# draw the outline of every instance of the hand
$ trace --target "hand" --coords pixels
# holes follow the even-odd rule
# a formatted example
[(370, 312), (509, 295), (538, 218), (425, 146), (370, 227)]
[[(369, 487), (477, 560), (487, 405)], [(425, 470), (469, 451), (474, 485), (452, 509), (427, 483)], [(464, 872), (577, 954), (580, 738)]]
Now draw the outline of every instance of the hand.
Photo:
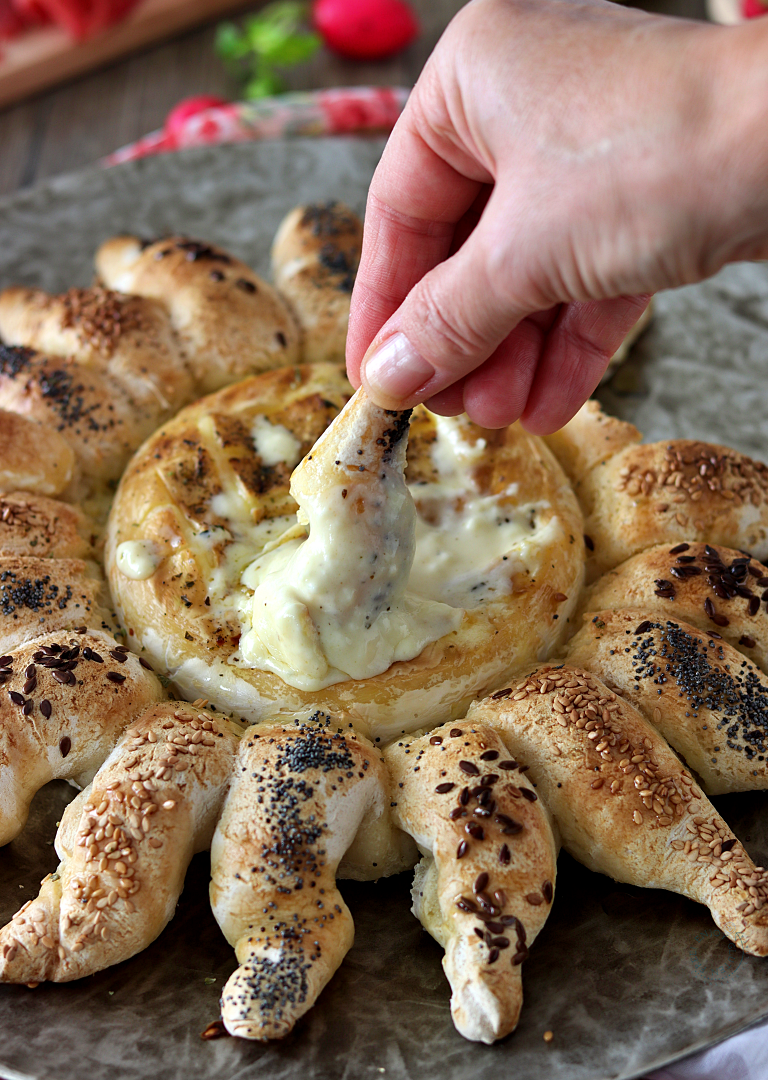
[(349, 377), (382, 406), (404, 408), (422, 400), (439, 413), (467, 412), (479, 425), (496, 428), (520, 418), (531, 432), (546, 433), (565, 424), (598, 384), (609, 359), (656, 290), (700, 280), (733, 259), (768, 253), (768, 140), (761, 111), (768, 87), (768, 19), (734, 29), (659, 17), (598, 0), (474, 0), (454, 18), (424, 69), (384, 151), (369, 192), (362, 257), (352, 300), (347, 356)]

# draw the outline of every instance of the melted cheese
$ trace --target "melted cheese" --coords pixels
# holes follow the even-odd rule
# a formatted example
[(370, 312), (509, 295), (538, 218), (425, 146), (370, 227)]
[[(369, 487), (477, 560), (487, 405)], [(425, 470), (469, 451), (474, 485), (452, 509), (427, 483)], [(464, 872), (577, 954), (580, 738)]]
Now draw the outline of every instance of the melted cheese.
[(157, 570), (162, 560), (162, 554), (157, 544), (151, 540), (135, 540), (124, 542), (118, 545), (116, 552), (116, 565), (120, 572), (125, 576), (133, 580), (145, 580), (151, 577)]
[(550, 508), (547, 502), (513, 505), (518, 486), (513, 483), (496, 495), (481, 495), (473, 478), (473, 468), (481, 463), (488, 447), (484, 438), (476, 438), (468, 417), (435, 417), (436, 437), (431, 454), (437, 481), (413, 485), (411, 489), (419, 514), (416, 533), (416, 549), (409, 587), (418, 595), (468, 610), (510, 593), (512, 575), (521, 570), (537, 568), (537, 552), (563, 532), (556, 518), (540, 523), (541, 512)]
[(255, 420), (251, 432), (255, 448), (265, 465), (271, 466), (284, 462), (291, 467), (297, 464), (301, 455), (301, 444), (287, 428), (279, 424), (274, 424), (262, 415), (258, 415)]
[[(479, 492), (473, 469), (481, 463), (488, 447), (465, 418), (435, 417), (436, 435), (431, 454), (437, 479), (405, 487), (402, 456), (361, 479), (359, 491), (354, 484), (334, 481), (302, 495), (297, 516), (284, 515), (252, 524), (251, 508), (235, 486), (213, 497), (210, 509), (228, 523), (197, 534), (196, 543), (214, 556), (209, 562), (209, 590), (212, 612), (235, 614), (243, 629), (239, 647), (228, 663), (272, 671), (290, 685), (309, 692), (349, 679), (365, 679), (385, 672), (395, 661), (414, 659), (429, 644), (458, 628), (465, 611), (510, 594), (513, 575), (524, 570), (533, 576), (540, 569), (541, 551), (563, 536), (561, 524), (544, 501), (515, 506), (516, 484), (493, 496)], [(253, 427), (278, 446), (293, 454), (294, 446), (269, 422)], [(366, 513), (358, 512), (363, 498)]]
[[(274, 672), (291, 685), (311, 692), (348, 679), (365, 679), (385, 672), (394, 662), (413, 659), (430, 643), (458, 628), (463, 612), (409, 592), (407, 587), (415, 549), (416, 509), (403, 477), (404, 444), (390, 454), (382, 453), (374, 469), (362, 469), (357, 480), (352, 472), (328, 472), (328, 482), (301, 492), (292, 481), (292, 491), (299, 504), (299, 521), (308, 521), (308, 538), (291, 540), (258, 559), (246, 572), (242, 582), (254, 590), (250, 629), (240, 640), (240, 657), (249, 665)], [(344, 445), (333, 450), (341, 457), (355, 452)], [(346, 443), (357, 446), (358, 437), (354, 432)]]

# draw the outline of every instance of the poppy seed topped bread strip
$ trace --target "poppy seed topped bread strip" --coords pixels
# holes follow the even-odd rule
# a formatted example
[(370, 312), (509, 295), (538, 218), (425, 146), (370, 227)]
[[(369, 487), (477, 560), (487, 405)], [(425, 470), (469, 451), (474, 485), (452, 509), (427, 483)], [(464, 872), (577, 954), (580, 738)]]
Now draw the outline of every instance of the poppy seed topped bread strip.
[(343, 858), (348, 876), (376, 878), (413, 866), (414, 850), (394, 826), (389, 813), (390, 781), (379, 752), (367, 740), (338, 726), (329, 714), (317, 713), (299, 720), (267, 723), (249, 729), (242, 739), (231, 786), (213, 839), (211, 901), (214, 914), (240, 963), (223, 988), (221, 1004), (224, 1023), (230, 1034), (261, 1041), (283, 1037), (312, 1005), (351, 947), (354, 935), (352, 917), (335, 883)]
[(301, 328), (304, 363), (344, 361), (351, 295), (362, 247), (362, 222), (350, 208), (338, 202), (295, 207), (283, 220), (278, 228), (272, 247), (272, 272), (276, 287), (292, 307)]

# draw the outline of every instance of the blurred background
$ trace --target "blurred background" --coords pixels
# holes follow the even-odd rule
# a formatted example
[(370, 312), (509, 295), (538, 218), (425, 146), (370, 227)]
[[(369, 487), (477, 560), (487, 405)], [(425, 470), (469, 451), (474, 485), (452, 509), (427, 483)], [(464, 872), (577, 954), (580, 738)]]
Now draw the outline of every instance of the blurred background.
[[(317, 0), (323, 7), (282, 2), (278, 5), (248, 4), (215, 0), (0, 0), (0, 196), (12, 193), (48, 177), (88, 165), (164, 126), (170, 110), (182, 100), (203, 95), (224, 101), (240, 101), (244, 96), (348, 86), (411, 86), (448, 21), (463, 5), (462, 0), (407, 0), (415, 22), (402, 10), (406, 0)], [(644, 0), (641, 7), (694, 18), (706, 18), (705, 0)], [(185, 120), (199, 105), (214, 104), (205, 100), (182, 107), (170, 124)], [(708, 0), (740, 6), (760, 4), (761, 0)], [(368, 59), (378, 44), (384, 58)], [(252, 23), (261, 10), (263, 22)]]

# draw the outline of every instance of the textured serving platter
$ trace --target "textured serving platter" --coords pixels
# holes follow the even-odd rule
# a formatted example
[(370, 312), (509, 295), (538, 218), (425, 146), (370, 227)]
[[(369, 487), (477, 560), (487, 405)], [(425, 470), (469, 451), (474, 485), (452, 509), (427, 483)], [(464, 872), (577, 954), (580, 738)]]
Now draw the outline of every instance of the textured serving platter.
[[(744, 956), (716, 930), (706, 909), (670, 894), (626, 887), (588, 872), (561, 854), (554, 910), (524, 969), (525, 1004), (518, 1032), (492, 1048), (466, 1042), (453, 1031), (440, 950), (410, 914), (409, 874), (369, 885), (341, 884), (356, 923), (356, 943), (318, 1003), (284, 1042), (262, 1046), (228, 1038), (203, 1042), (199, 1033), (218, 1016), (218, 995), (236, 961), (207, 908), (208, 858), (194, 859), (175, 918), (155, 944), (134, 959), (74, 984), (0, 988), (0, 1076), (7, 1080), (82, 1080), (83, 1075), (129, 1080), (247, 1080), (264, 1074), (272, 1080), (488, 1080), (629, 1080), (713, 1043), (768, 1015), (768, 961)], [(361, 211), (382, 143), (352, 140), (296, 141), (195, 150), (65, 177), (0, 203), (0, 286), (27, 282), (54, 291), (90, 281), (95, 246), (120, 230), (150, 236), (177, 230), (224, 245), (265, 273), (271, 236), (284, 212), (299, 201), (340, 197)], [(756, 264), (730, 267), (711, 282), (659, 296), (654, 322), (634, 350), (632, 359), (600, 393), (609, 410), (638, 424), (650, 440), (682, 435), (718, 441), (768, 459), (768, 400), (762, 387), (768, 355), (768, 266)], [(52, 845), (57, 821), (74, 790), (56, 782), (37, 795), (25, 833), (0, 852), (0, 917), (5, 923), (57, 863)], [(718, 798), (718, 808), (759, 864), (768, 861), (768, 794)]]

